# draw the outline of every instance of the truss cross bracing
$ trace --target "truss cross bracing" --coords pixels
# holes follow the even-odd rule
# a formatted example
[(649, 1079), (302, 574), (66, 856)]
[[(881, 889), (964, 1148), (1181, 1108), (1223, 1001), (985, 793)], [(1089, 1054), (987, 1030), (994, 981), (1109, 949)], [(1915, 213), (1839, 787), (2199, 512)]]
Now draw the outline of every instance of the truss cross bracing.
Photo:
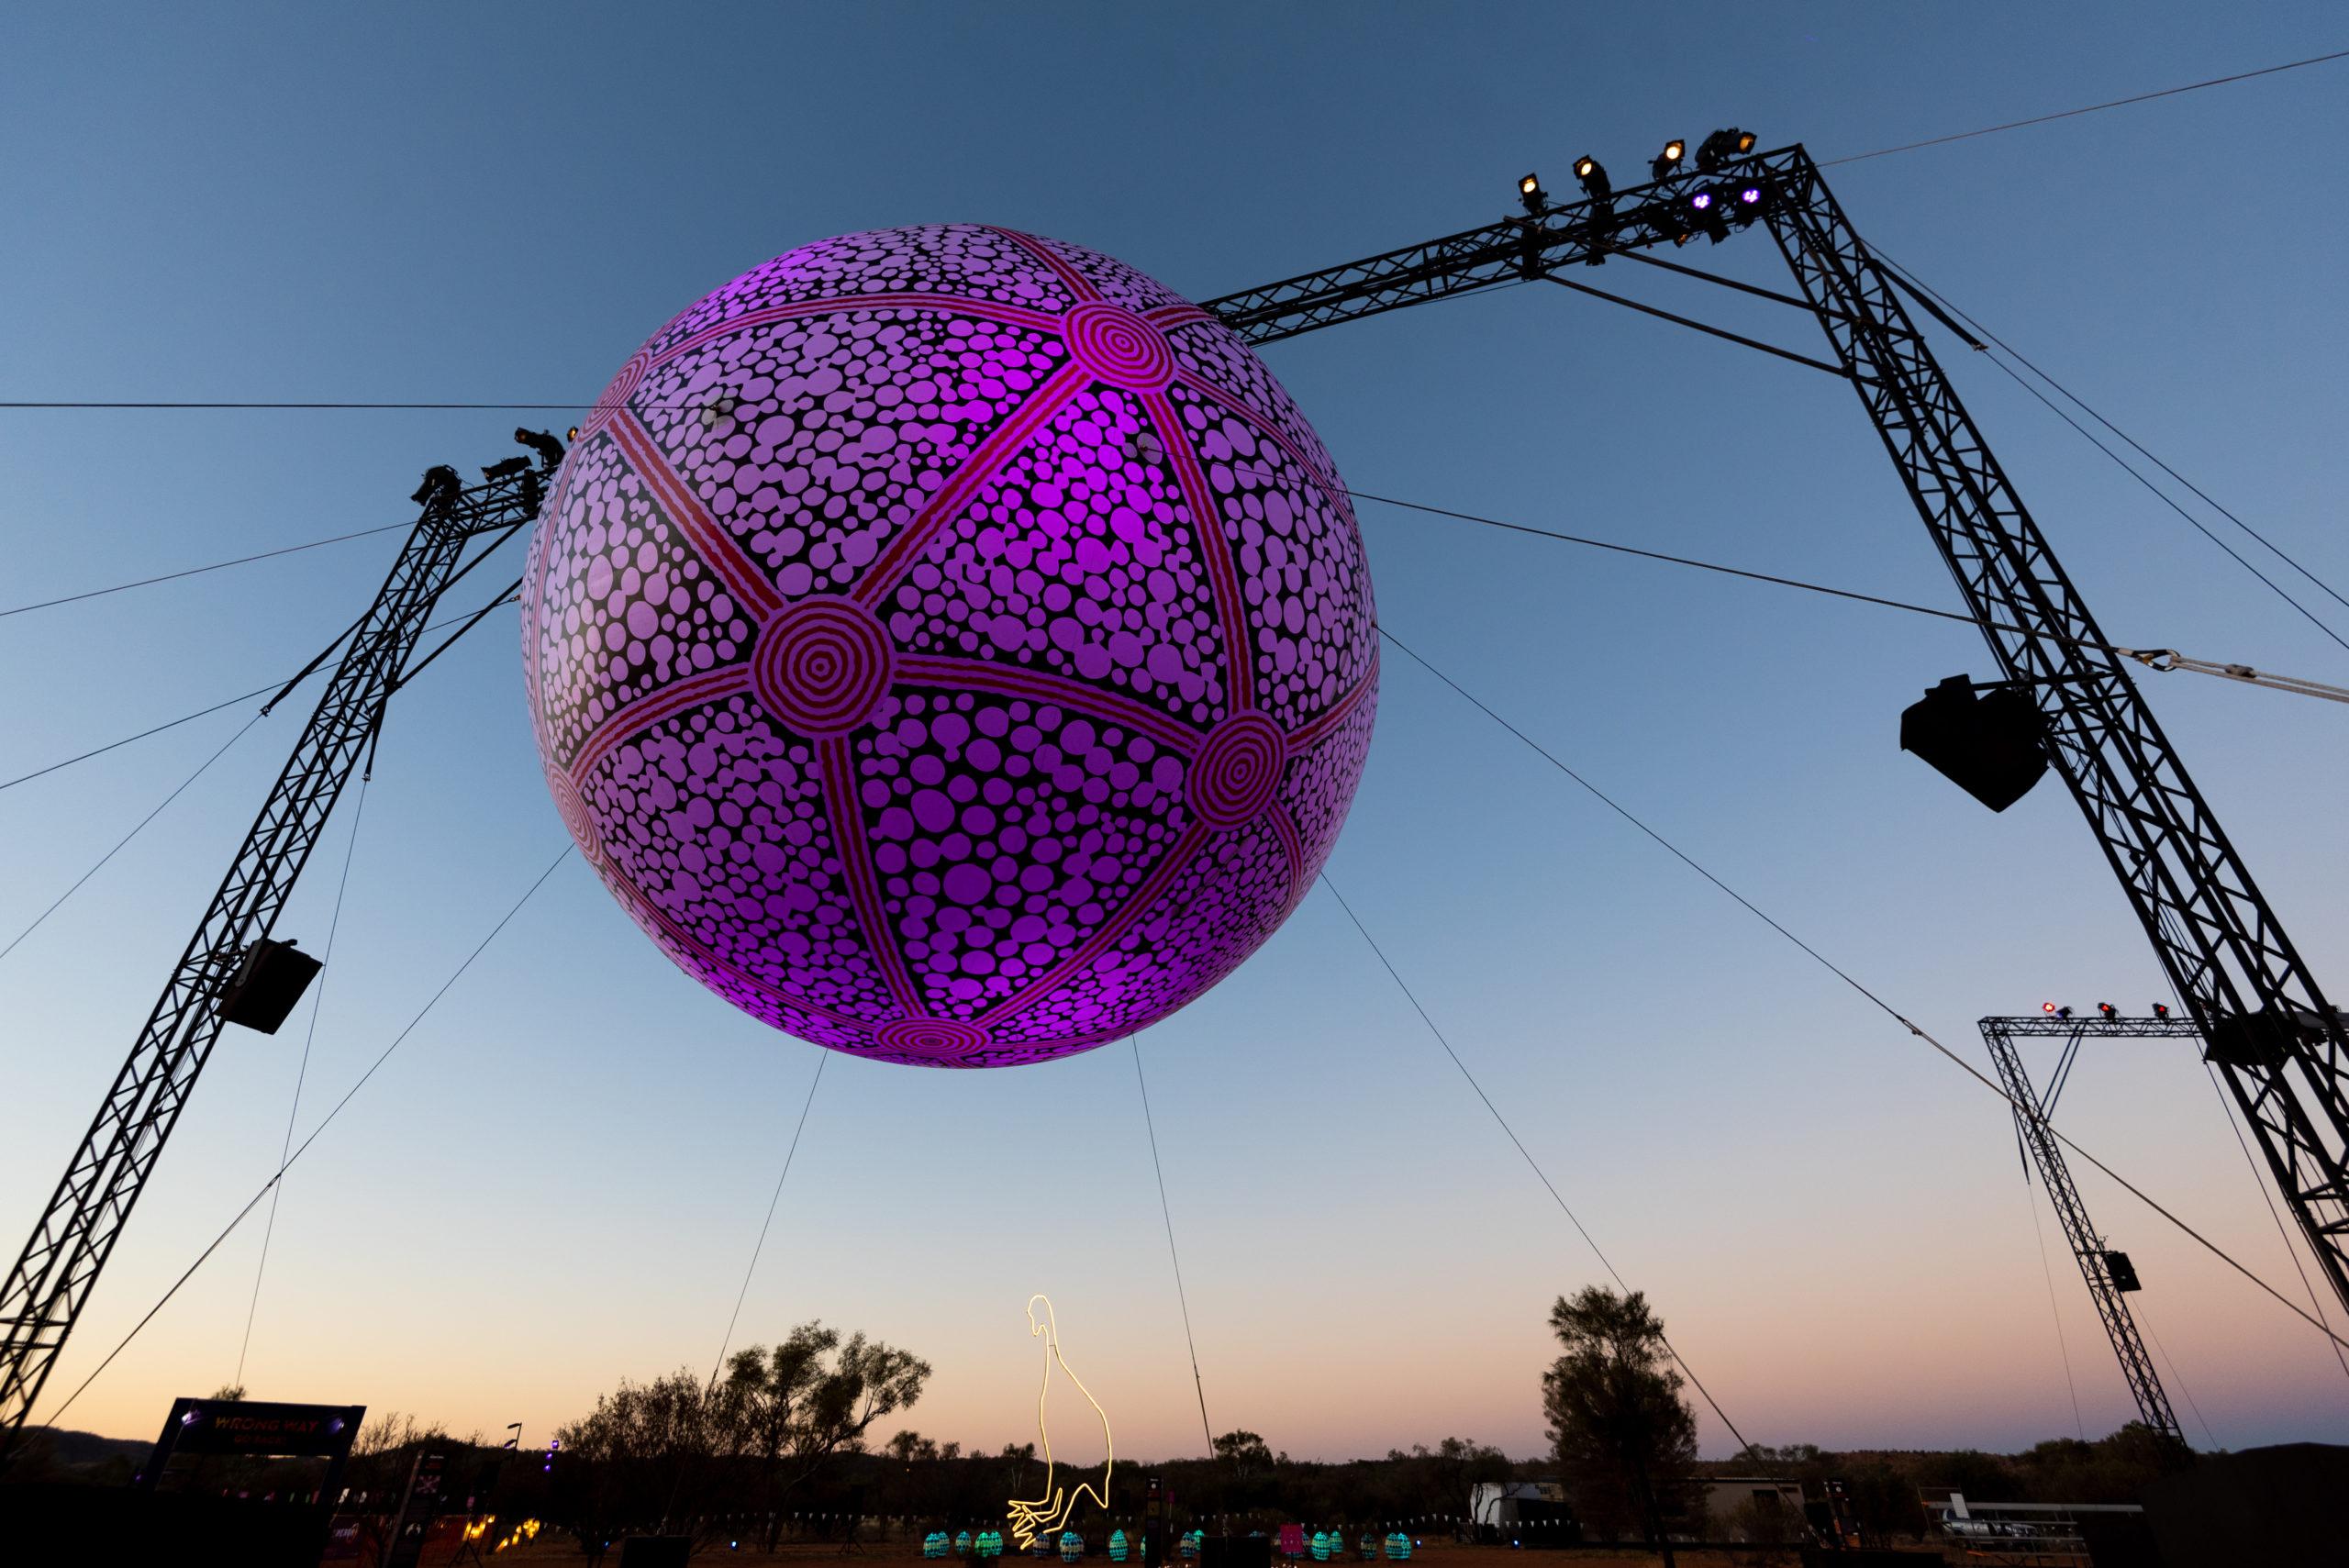
[[(2113, 1278), (2103, 1238), (2092, 1226), (2047, 1118), (2073, 1053), (2084, 1038), (2199, 1038), (2199, 1027), (2190, 1020), (2153, 1018), (2065, 1018), (2040, 1015), (1979, 1019), (1981, 1033), (2011, 1103), (2016, 1129), (2044, 1185), (2144, 1424), (2183, 1443), (2185, 1438), (2136, 1326), (2120, 1282)], [(2014, 1040), (2029, 1037), (2055, 1037), (2065, 1040), (2065, 1062), (2044, 1099), (2036, 1094)]]
[[(1760, 213), (1877, 430), (2008, 680), (2033, 682), (2054, 758), (2228, 1084), (2336, 1293), (2349, 1306), (2349, 1036), (2264, 899), (1895, 295), (1892, 282), (1848, 223), (1807, 152), (1798, 146), (1734, 161), (1717, 172), (1676, 173), (1600, 200), (1562, 205), (1209, 302), (1206, 307), (1254, 344), (1687, 239), (1693, 195), (1757, 180), (1768, 188)], [(539, 475), (527, 473), (431, 501), (373, 606), (356, 626), (319, 705), (6, 1285), (0, 1287), (0, 1433), (23, 1423), (217, 1037), (217, 991), (250, 944), (269, 934), (340, 790), (375, 728), (435, 601), (458, 573), (468, 540), (525, 525), (536, 511)]]
[(0, 1292), (0, 1438), (24, 1422), (137, 1201), (222, 1029), (219, 995), (250, 946), (270, 935), (344, 785), (381, 724), (384, 710), (442, 592), (472, 567), (465, 558), (473, 540), (503, 541), (535, 515), (542, 476), (528, 473), (470, 489), (433, 493), (368, 611), (345, 633), (341, 654), (313, 712), (85, 1135)]
[(1713, 173), (1679, 172), (1598, 201), (1546, 205), (1542, 211), (1208, 302), (1207, 306), (1252, 343), (1269, 343), (1346, 321), (1663, 245), (1687, 237), (1691, 197), (1760, 181), (1767, 191), (1761, 216), (1863, 404), (2007, 680), (2032, 683), (2052, 756), (2228, 1084), (2336, 1295), (2349, 1307), (2349, 1033), (2266, 900), (1895, 294), (1894, 283), (1846, 219), (1809, 154), (1798, 146), (1736, 160)]

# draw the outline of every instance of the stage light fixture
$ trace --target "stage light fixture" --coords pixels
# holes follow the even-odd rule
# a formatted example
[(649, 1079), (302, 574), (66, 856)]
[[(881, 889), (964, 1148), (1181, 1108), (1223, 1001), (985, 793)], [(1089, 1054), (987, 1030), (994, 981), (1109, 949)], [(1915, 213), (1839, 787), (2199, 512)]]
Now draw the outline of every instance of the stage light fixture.
[(1751, 152), (1757, 142), (1753, 134), (1733, 128), (1715, 130), (1700, 143), (1697, 154), (1697, 162), (1700, 172), (1712, 173), (1731, 159)]
[(1686, 154), (1686, 144), (1681, 139), (1675, 138), (1667, 141), (1657, 157), (1651, 163), (1652, 179), (1663, 179), (1676, 172)]
[(1707, 188), (1693, 193), (1688, 198), (1688, 206), (1698, 223), (1713, 243), (1720, 243), (1729, 237), (1729, 227), (1724, 213), (1726, 204), (1718, 189)]
[(2058, 1018), (2067, 1019), (2073, 1016), (2073, 1010), (2067, 1006), (2056, 1007), (2055, 1013)]
[(530, 469), (529, 458), (518, 455), (484, 467), (483, 473), (485, 479), (494, 482), (516, 476)]
[(1575, 161), (1574, 172), (1586, 194), (1591, 200), (1602, 202), (1611, 199), (1612, 192), (1611, 183), (1603, 166), (1595, 158), (1585, 154)]
[(2052, 1015), (2057, 1011), (2057, 1006), (2051, 1001), (2043, 1003), (2043, 1013)]
[(412, 495), (411, 499), (420, 505), (428, 504), (443, 492), (453, 494), (462, 489), (462, 482), (453, 467), (444, 464), (434, 466), (427, 471), (418, 488)]
[(513, 439), (537, 454), (547, 472), (551, 473), (561, 464), (565, 454), (564, 444), (547, 432), (517, 428)]
[(2170, 1016), (2170, 1008), (2165, 1004), (2156, 1002), (2152, 1005), (2153, 1015), (2158, 1019), (2166, 1020)]
[(2119, 1016), (2117, 1007), (2108, 1002), (2099, 1002), (2097, 1006), (2099, 1013), (2109, 1021), (2117, 1019)]

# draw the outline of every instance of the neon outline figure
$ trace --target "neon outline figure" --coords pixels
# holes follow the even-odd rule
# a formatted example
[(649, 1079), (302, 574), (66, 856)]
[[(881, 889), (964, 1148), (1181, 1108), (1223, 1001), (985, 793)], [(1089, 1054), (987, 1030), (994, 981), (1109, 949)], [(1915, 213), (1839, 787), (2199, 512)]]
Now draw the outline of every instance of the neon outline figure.
[[(1008, 1519), (1019, 1546), (1025, 1550), (1039, 1534), (1048, 1534), (1065, 1526), (1079, 1498), (1089, 1495), (1106, 1512), (1106, 1492), (1114, 1465), (1114, 1449), (1106, 1413), (1067, 1365), (1062, 1356), (1053, 1308), (1048, 1297), (1040, 1292), (1030, 1296), (1026, 1307), (1031, 1336), (1044, 1338), (1044, 1354), (1038, 1402), (1039, 1436), (1046, 1464), (1042, 1496), (1034, 1500), (1010, 1499)], [(1107, 1455), (1101, 1490), (1096, 1490), (1088, 1482), (1065, 1494), (1054, 1485), (1052, 1451), (1045, 1417), (1045, 1403), (1054, 1363), (1092, 1407), (1101, 1422)], [(1037, 1321), (1036, 1306), (1043, 1303), (1044, 1320)]]

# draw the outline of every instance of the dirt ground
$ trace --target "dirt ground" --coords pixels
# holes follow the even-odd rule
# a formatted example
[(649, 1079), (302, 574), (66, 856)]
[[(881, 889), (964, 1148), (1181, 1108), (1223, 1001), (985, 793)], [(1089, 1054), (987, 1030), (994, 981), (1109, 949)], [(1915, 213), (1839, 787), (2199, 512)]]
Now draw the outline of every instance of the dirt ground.
[[(1655, 1568), (1662, 1559), (1651, 1552), (1578, 1548), (1514, 1551), (1500, 1547), (1475, 1547), (1430, 1541), (1410, 1558), (1411, 1568), (1512, 1568), (1507, 1560), (1518, 1558), (1523, 1568)], [(862, 1553), (843, 1555), (835, 1543), (785, 1544), (772, 1556), (746, 1542), (740, 1551), (729, 1551), (723, 1541), (696, 1556), (696, 1563), (792, 1564), (794, 1568), (845, 1568), (861, 1561), (880, 1568), (897, 1568), (921, 1562), (918, 1543), (893, 1541), (866, 1546)], [(1735, 1552), (1681, 1550), (1675, 1554), (1681, 1568), (1791, 1568), (1799, 1559), (1792, 1550), (1766, 1554), (1757, 1551)], [(584, 1561), (570, 1540), (542, 1534), (537, 1540), (496, 1555), (492, 1562), (523, 1568)], [(1111, 1568), (1107, 1558), (1087, 1558), (1084, 1568)], [(607, 1568), (618, 1568), (618, 1547), (606, 1559)], [(423, 1568), (440, 1568), (438, 1553), (429, 1555)], [(1023, 1568), (1027, 1558), (1005, 1558), (1009, 1568)]]

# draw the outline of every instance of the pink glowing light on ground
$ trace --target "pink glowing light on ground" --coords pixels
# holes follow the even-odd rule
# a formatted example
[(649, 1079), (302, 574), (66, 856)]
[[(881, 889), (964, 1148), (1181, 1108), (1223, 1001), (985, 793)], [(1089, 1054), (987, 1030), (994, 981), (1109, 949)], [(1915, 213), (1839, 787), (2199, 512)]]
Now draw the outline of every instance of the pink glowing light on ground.
[(848, 235), (794, 250), (715, 291), (658, 332), (619, 372), (571, 450), (535, 536), (523, 593), (525, 674), (538, 744), (562, 817), (616, 898), (675, 963), (740, 1009), (820, 1045), (891, 1062), (972, 1067), (1032, 1062), (1088, 1049), (1158, 1020), (1215, 985), (1279, 927), (1332, 847), (1362, 771), (1376, 707), (1377, 651), (1370, 583), (1354, 520), (1327, 452), (1275, 381), (1238, 338), (1178, 295), (1112, 259), (1066, 243), (974, 225)]

